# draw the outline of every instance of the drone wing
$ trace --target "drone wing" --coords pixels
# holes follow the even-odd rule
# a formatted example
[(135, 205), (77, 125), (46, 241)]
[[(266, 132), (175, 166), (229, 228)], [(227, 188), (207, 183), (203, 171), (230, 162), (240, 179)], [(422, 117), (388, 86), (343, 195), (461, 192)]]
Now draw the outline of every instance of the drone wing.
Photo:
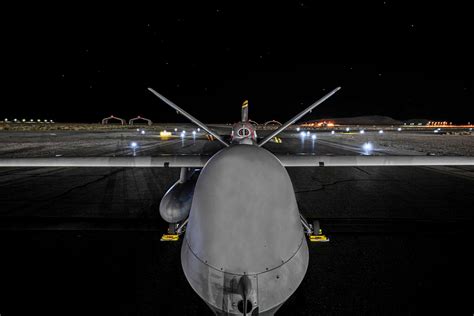
[(373, 166), (439, 166), (468, 165), (474, 165), (474, 157), (458, 156), (324, 156), (302, 155), (276, 155), (284, 167), (350, 167)]
[(187, 167), (202, 168), (210, 158), (210, 156), (192, 155), (162, 155), (164, 156), (144, 157), (63, 157), (41, 158), (0, 158), (0, 167)]

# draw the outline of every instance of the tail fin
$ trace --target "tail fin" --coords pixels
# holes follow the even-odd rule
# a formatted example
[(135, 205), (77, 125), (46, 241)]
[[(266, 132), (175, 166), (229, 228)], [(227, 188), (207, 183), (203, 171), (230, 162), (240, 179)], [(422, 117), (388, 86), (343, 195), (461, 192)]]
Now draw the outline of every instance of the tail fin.
[(173, 108), (179, 113), (183, 115), (189, 119), (192, 122), (200, 127), (208, 133), (215, 137), (215, 138), (228, 148), (229, 144), (222, 139), (217, 133), (213, 131), (203, 123), (198, 120), (175, 104), (174, 103), (151, 88), (147, 89), (164, 102), (166, 103)]
[(249, 119), (248, 114), (248, 100), (245, 100), (242, 105), (241, 116), (241, 121), (244, 122), (248, 122)]
[(272, 133), (271, 133), (261, 141), (258, 145), (258, 146), (262, 146), (274, 137), (280, 133), (289, 126), (298, 120), (306, 114), (312, 110), (327, 99), (337, 92), (341, 87), (338, 87), (333, 90), (327, 94), (300, 113), (288, 121), (279, 128)]

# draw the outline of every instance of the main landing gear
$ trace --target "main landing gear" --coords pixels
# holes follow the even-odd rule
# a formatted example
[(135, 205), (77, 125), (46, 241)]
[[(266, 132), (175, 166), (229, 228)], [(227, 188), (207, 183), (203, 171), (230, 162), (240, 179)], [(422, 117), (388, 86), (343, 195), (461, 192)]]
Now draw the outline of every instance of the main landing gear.
[(329, 242), (330, 239), (325, 235), (323, 233), (318, 220), (314, 220), (312, 224), (309, 224), (305, 218), (300, 214), (300, 216), (301, 222), (305, 230), (306, 235), (307, 235), (310, 242)]
[(179, 240), (179, 236), (184, 233), (189, 218), (187, 218), (181, 223), (170, 223), (167, 232), (167, 234), (163, 234), (160, 240), (163, 241), (177, 241)]

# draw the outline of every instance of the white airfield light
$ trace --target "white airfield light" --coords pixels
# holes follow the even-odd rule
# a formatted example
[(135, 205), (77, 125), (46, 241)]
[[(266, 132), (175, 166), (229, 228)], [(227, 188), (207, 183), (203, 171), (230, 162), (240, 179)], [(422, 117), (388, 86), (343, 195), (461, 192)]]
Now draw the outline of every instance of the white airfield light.
[(308, 130), (306, 133), (306, 136), (310, 137), (308, 136), (310, 136), (310, 132)]
[(132, 142), (130, 145), (131, 149), (132, 148), (134, 158), (136, 155), (136, 150), (138, 146), (138, 144), (136, 142)]
[(360, 130), (360, 134), (364, 134), (366, 132), (364, 130)]
[(303, 139), (306, 135), (307, 134), (303, 131), (302, 132), (301, 130), (300, 135)]
[(298, 132), (300, 132), (300, 127), (297, 127), (296, 130)]
[(333, 134), (334, 136), (335, 132), (334, 130), (330, 132), (332, 133), (330, 134)]
[(350, 129), (348, 126), (345, 130), (346, 130), (347, 133), (348, 131), (349, 133)]
[(197, 131), (200, 132), (200, 128), (197, 128)]
[(314, 132), (311, 136), (312, 142), (312, 151), (314, 151), (315, 147), (315, 142), (317, 137), (315, 133)]
[(177, 132), (179, 130), (176, 128), (174, 128), (174, 131)]
[(192, 133), (194, 137), (196, 135), (196, 131), (193, 130)]
[(365, 152), (366, 155), (369, 155), (373, 149), (373, 147), (372, 143), (368, 142), (364, 143), (362, 147)]
[(398, 132), (402, 131), (402, 128), (398, 128), (397, 131), (400, 131)]
[(141, 130), (141, 134), (144, 135), (146, 133), (145, 130)]
[(385, 132), (383, 130), (378, 130), (380, 131), (377, 133), (382, 134)]

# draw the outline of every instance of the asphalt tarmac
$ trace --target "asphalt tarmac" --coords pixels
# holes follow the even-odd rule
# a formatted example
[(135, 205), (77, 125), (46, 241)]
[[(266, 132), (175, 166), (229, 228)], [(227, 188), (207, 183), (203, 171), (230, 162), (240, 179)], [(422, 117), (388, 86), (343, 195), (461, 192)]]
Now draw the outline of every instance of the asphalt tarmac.
[[(179, 170), (172, 169), (76, 168), (0, 168), (0, 315), (45, 314), (185, 315), (212, 314), (191, 288), (182, 273), (179, 252), (182, 243), (167, 243), (158, 241), (167, 227), (158, 214), (159, 200), (179, 176)], [(329, 243), (310, 245), (310, 265), (304, 281), (295, 293), (283, 306), (277, 315), (367, 315), (472, 314), (474, 307), (471, 297), (472, 274), (472, 206), (474, 202), (473, 169), (468, 167), (445, 168), (403, 167), (366, 167), (362, 168), (288, 168), (300, 210), (308, 219), (321, 219), (323, 231), (332, 239)], [(186, 139), (174, 138), (162, 140), (152, 130), (144, 135), (134, 130), (122, 131), (94, 133), (88, 132), (57, 131), (53, 133), (11, 132), (0, 134), (0, 157), (107, 156), (214, 153), (222, 147), (217, 141), (208, 141), (200, 132), (194, 139), (188, 131)], [(276, 153), (301, 152), (322, 155), (357, 155), (363, 153), (360, 147), (321, 139), (303, 141), (289, 132), (283, 136), (283, 144), (269, 143), (266, 148)], [(381, 148), (373, 154), (385, 154)], [(137, 142), (137, 148), (132, 148), (131, 142)]]

